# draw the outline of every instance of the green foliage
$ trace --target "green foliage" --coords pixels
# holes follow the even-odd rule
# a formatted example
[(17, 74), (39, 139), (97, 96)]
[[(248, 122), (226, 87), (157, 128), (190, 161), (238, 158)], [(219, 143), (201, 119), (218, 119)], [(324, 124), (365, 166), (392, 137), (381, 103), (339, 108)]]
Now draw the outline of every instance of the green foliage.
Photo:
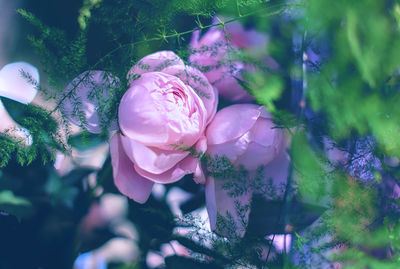
[(82, 151), (92, 149), (98, 146), (103, 143), (107, 142), (107, 137), (102, 137), (101, 135), (97, 135), (87, 132), (83, 132), (83, 133), (75, 135), (70, 136), (68, 139), (68, 144), (74, 148), (75, 148)]
[(392, 260), (388, 260), (384, 259), (384, 260), (374, 258), (370, 256), (363, 251), (353, 248), (352, 248), (345, 251), (341, 254), (335, 255), (336, 259), (337, 258), (345, 264), (345, 268), (354, 269), (361, 269), (365, 268), (378, 269), (392, 269), (399, 268), (400, 264), (398, 260), (399, 257), (394, 256)]
[(0, 152), (1, 156), (0, 163), (0, 167), (2, 167), (6, 166), (12, 156), (12, 153), (17, 149), (19, 149), (19, 146), (18, 148), (15, 142), (14, 142), (10, 139), (5, 139), (1, 137), (0, 140)]
[(87, 22), (90, 18), (91, 16), (91, 9), (98, 7), (102, 0), (84, 0), (83, 6), (81, 7), (79, 11), (78, 22), (80, 26), (80, 27), (83, 31), (87, 26)]
[(77, 185), (81, 185), (81, 180), (95, 171), (90, 168), (83, 168), (79, 169), (75, 169), (68, 174), (60, 178), (57, 174), (51, 174), (48, 179), (44, 187), (44, 191), (51, 197), (50, 201), (53, 205), (57, 206), (58, 205), (65, 206), (72, 209), (75, 201), (80, 191)]
[[(387, 81), (395, 74), (400, 58), (400, 41), (398, 29), (393, 25), (394, 21), (393, 13), (388, 13), (384, 1), (360, 1), (356, 2), (342, 1), (307, 1), (306, 25), (312, 29), (328, 29), (333, 32), (332, 41), (332, 58), (321, 69), (319, 73), (310, 76), (308, 95), (312, 105), (316, 110), (324, 109), (329, 117), (331, 135), (336, 138), (348, 137), (354, 129), (360, 134), (372, 133), (386, 154), (399, 156), (400, 151), (400, 145), (397, 139), (392, 139), (394, 134), (398, 133), (399, 113), (398, 108), (399, 94), (395, 91), (391, 91), (389, 96), (385, 93), (388, 86)], [(322, 10), (329, 10), (325, 16), (320, 16)]]
[(184, 12), (190, 15), (199, 15), (207, 17), (213, 17), (211, 16), (215, 14), (215, 12), (228, 4), (229, 0), (204, 0), (206, 1), (198, 0), (189, 0), (184, 2), (177, 0), (173, 0), (172, 3), (173, 9), (175, 9), (179, 12)]
[(323, 160), (321, 156), (311, 148), (303, 132), (297, 132), (292, 138), (292, 144), (291, 146), (293, 167), (298, 178), (296, 183), (300, 194), (303, 201), (312, 204), (319, 204), (325, 206), (329, 205), (330, 197), (330, 177), (323, 165)]
[(7, 135), (2, 135), (0, 138), (0, 153), (1, 151), (0, 167), (5, 167), (11, 158), (15, 158), (20, 165), (28, 165), (34, 160), (39, 157), (43, 163), (54, 160), (54, 156), (55, 150), (65, 152), (65, 145), (61, 142), (61, 138), (58, 131), (58, 124), (49, 114), (49, 112), (39, 107), (31, 105), (26, 106), (9, 100), (4, 100), (3, 102), (7, 109), (16, 121), (20, 122), (24, 127), (28, 129), (33, 139), (33, 144), (28, 147), (20, 141), (16, 142), (14, 138)]
[(34, 212), (34, 209), (30, 201), (22, 197), (18, 197), (14, 195), (11, 191), (7, 190), (5, 190), (0, 192), (0, 212), (2, 211), (12, 215), (14, 216), (20, 221), (24, 218), (31, 216)]
[(346, 179), (335, 181), (335, 201), (334, 214), (330, 220), (335, 228), (338, 235), (342, 238), (349, 241), (354, 244), (360, 244), (365, 238), (365, 234), (368, 233), (367, 228), (373, 221), (377, 215), (374, 203), (375, 199), (374, 194), (371, 190), (364, 188), (355, 182), (349, 181), (345, 181)]
[(16, 11), (27, 21), (37, 28), (38, 32), (37, 36), (33, 35), (28, 36), (28, 38), (37, 52), (41, 56), (41, 60), (44, 67), (44, 71), (49, 75), (49, 82), (52, 87), (59, 90), (62, 86), (60, 82), (60, 77), (71, 80), (74, 74), (78, 74), (82, 72), (87, 68), (86, 59), (86, 31), (80, 31), (74, 40), (68, 40), (64, 32), (58, 29), (52, 28), (45, 25), (33, 14), (24, 10), (20, 9)]
[(248, 73), (246, 77), (246, 81), (250, 81), (248, 86), (241, 84), (250, 94), (252, 94), (259, 104), (263, 105), (267, 108), (269, 112), (273, 113), (273, 114), (277, 112), (274, 102), (280, 98), (283, 92), (283, 87), (284, 87), (282, 79), (276, 75), (265, 76), (265, 73), (261, 72), (256, 72), (252, 73)]

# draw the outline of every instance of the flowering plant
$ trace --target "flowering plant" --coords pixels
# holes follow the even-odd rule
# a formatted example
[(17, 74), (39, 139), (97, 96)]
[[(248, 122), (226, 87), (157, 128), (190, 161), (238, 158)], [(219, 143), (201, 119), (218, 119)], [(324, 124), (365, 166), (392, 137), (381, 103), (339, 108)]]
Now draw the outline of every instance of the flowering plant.
[[(339, 267), (398, 268), (399, 245), (395, 238), (399, 232), (399, 153), (398, 72), (400, 9), (397, 1), (371, 1), (366, 2), (317, 0), (299, 1), (194, 1), (125, 1), (121, 0), (15, 1), (11, 4), (0, 0), (0, 62), (27, 59), (39, 68), (21, 62), (5, 65), (0, 73), (0, 268), (85, 268), (89, 267), (148, 268), (260, 268), (271, 267), (324, 268)], [(21, 23), (21, 35), (8, 23), (16, 6), (20, 15), (35, 27), (35, 31)], [(38, 54), (26, 49), (25, 30), (30, 32), (28, 40)]]

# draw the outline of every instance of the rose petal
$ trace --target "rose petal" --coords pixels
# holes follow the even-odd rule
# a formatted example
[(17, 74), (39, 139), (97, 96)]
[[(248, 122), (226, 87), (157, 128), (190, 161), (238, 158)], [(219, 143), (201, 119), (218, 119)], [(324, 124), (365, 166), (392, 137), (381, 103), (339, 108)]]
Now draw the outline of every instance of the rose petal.
[(170, 51), (160, 51), (155, 53), (148, 55), (143, 58), (135, 65), (131, 68), (127, 75), (127, 79), (131, 84), (134, 80), (136, 75), (140, 75), (149, 72), (156, 72), (160, 71), (165, 68), (172, 65), (180, 65), (184, 66), (183, 62), (174, 52)]
[(215, 181), (213, 177), (208, 177), (206, 183), (205, 188), (205, 192), (206, 206), (209, 218), (210, 226), (211, 230), (215, 231), (216, 226), (217, 210), (216, 200), (215, 189)]
[(159, 72), (150, 72), (144, 74), (138, 79), (131, 84), (131, 88), (126, 92), (121, 100), (119, 108), (119, 122), (122, 132), (128, 137), (146, 145), (170, 149), (174, 146), (183, 145), (190, 147), (197, 141), (205, 128), (207, 113), (203, 103), (200, 98), (190, 86), (186, 85), (177, 77), (167, 74)]
[(241, 156), (239, 156), (235, 163), (243, 165), (246, 170), (250, 171), (254, 171), (260, 166), (266, 165), (272, 161), (277, 156), (278, 152), (275, 146), (270, 146), (266, 147), (255, 142), (250, 142), (247, 149)]
[[(202, 36), (197, 42), (193, 40), (191, 47), (193, 51), (189, 58), (189, 62), (201, 71), (206, 76), (210, 83), (213, 83), (223, 77), (223, 74), (227, 72), (226, 66), (219, 66), (219, 62), (223, 59), (223, 55), (227, 52), (227, 45), (223, 31), (222, 31), (217, 28), (213, 27)], [(194, 35), (193, 38), (199, 37)]]
[[(250, 142), (246, 146), (246, 151), (239, 155), (234, 163), (243, 165), (246, 170), (250, 171), (255, 170), (259, 167), (267, 164), (277, 157), (277, 156), (283, 147), (283, 131), (280, 129), (274, 128), (275, 126), (271, 120), (260, 117), (249, 131)], [(237, 147), (237, 143), (234, 145)]]
[(247, 103), (252, 102), (254, 101), (254, 97), (245, 91), (242, 87), (238, 82), (236, 78), (243, 80), (240, 75), (236, 75), (235, 77), (229, 74), (223, 76), (221, 80), (216, 81), (214, 85), (218, 90), (218, 93), (224, 98), (233, 102), (238, 103)]
[(194, 173), (193, 177), (194, 181), (198, 184), (205, 184), (206, 180), (206, 179), (201, 163), (202, 162), (198, 160), (197, 163)]
[(287, 155), (286, 149), (282, 149), (277, 157), (267, 165), (266, 165), (264, 169), (265, 173), (264, 181), (266, 185), (272, 179), (273, 187), (273, 194), (265, 193), (260, 193), (267, 199), (271, 199), (277, 196), (283, 198), (287, 181), (289, 170), (290, 159), (288, 153)]
[(208, 145), (211, 145), (225, 143), (232, 140), (244, 135), (255, 123), (259, 117), (261, 113), (259, 109), (260, 106), (251, 104), (236, 104), (224, 108), (219, 111), (215, 116), (213, 120), (210, 124), (207, 129), (206, 134), (208, 141)]
[[(252, 192), (250, 191), (246, 192), (241, 195), (233, 197), (233, 195), (228, 194), (228, 191), (221, 186), (227, 181), (219, 179), (215, 180), (211, 177), (208, 177), (206, 187), (206, 204), (209, 216), (210, 224), (211, 229), (215, 230), (216, 232), (233, 240), (237, 239), (239, 237), (243, 237), (246, 231), (250, 212), (249, 208), (252, 197)], [(217, 221), (218, 217), (219, 216), (224, 217)], [(240, 208), (236, 208), (239, 204)]]
[(283, 138), (283, 130), (276, 127), (272, 120), (260, 117), (256, 122), (251, 130), (252, 141), (256, 142), (257, 143), (266, 147), (270, 146), (274, 146), (278, 149), (280, 145)]
[(204, 135), (202, 136), (201, 136), (195, 145), (195, 149), (197, 154), (201, 155), (206, 152), (207, 148), (207, 139)]
[[(115, 88), (119, 87), (119, 79), (104, 71), (86, 71), (77, 77), (66, 87), (62, 98), (65, 98), (61, 106), (61, 110), (70, 121), (78, 126), (82, 126), (90, 132), (93, 133), (101, 133), (104, 124), (108, 123), (109, 119), (109, 112), (100, 110), (101, 107), (107, 107), (107, 104), (111, 104), (116, 101), (112, 91)], [(118, 128), (116, 119), (110, 123), (110, 131), (119, 129)], [(85, 122), (82, 122), (82, 116), (83, 118)]]
[(218, 94), (215, 88), (209, 83), (207, 78), (198, 70), (194, 67), (181, 65), (173, 65), (175, 66), (170, 66), (160, 71), (177, 77), (184, 83), (192, 87), (197, 94), (203, 102), (205, 107), (207, 111), (207, 124), (211, 121), (215, 114), (217, 109), (218, 101)]
[(125, 94), (122, 99), (119, 108), (119, 124), (122, 131), (125, 135), (135, 140), (147, 145), (153, 145), (155, 146), (168, 144), (168, 134), (165, 115), (161, 114), (157, 109), (155, 104), (147, 89), (139, 85), (135, 85), (134, 88), (130, 88)]
[(191, 156), (188, 156), (179, 162), (173, 167), (165, 172), (160, 174), (156, 174), (150, 173), (140, 168), (139, 166), (135, 165), (135, 170), (142, 176), (155, 182), (164, 184), (171, 183), (175, 182), (181, 179), (185, 175), (194, 173), (198, 170), (199, 160)]
[[(36, 85), (32, 83), (38, 84), (39, 82), (39, 74), (38, 69), (28, 63), (24, 62), (16, 62), (5, 65), (0, 71), (0, 96), (6, 97), (14, 100), (24, 104), (28, 104), (33, 100), (37, 93)], [(27, 78), (23, 76), (22, 71), (32, 77), (30, 78), (34, 81), (30, 82)]]
[(250, 139), (249, 132), (248, 132), (243, 135), (237, 139), (228, 141), (229, 142), (218, 144), (208, 145), (207, 151), (213, 156), (217, 155), (221, 157), (222, 156), (226, 157), (234, 164), (235, 164), (237, 159), (243, 154), (244, 154), (247, 149), (250, 142)]
[(189, 44), (191, 48), (199, 46), (198, 45), (198, 44), (200, 36), (200, 30), (197, 30), (193, 32), (192, 35), (191, 39)]
[(225, 31), (229, 37), (229, 41), (233, 44), (240, 48), (248, 49), (251, 48), (252, 50), (256, 49), (261, 50), (266, 48), (268, 41), (268, 37), (264, 34), (260, 33), (253, 29), (251, 30), (246, 30), (239, 22), (235, 21), (230, 23), (226, 24)]
[[(190, 63), (202, 71), (209, 81), (212, 84), (218, 89), (218, 93), (225, 98), (234, 102), (249, 102), (254, 101), (253, 96), (246, 92), (236, 79), (243, 79), (241, 74), (243, 70), (247, 70), (253, 67), (246, 65), (239, 61), (234, 61), (233, 53), (239, 53), (238, 47), (231, 39), (239, 40), (240, 33), (233, 36), (228, 32), (226, 33), (217, 27), (213, 27), (208, 31), (197, 41), (198, 35), (199, 34), (193, 35), (191, 45), (190, 45), (193, 52), (189, 59)], [(247, 38), (243, 35), (242, 40)], [(242, 30), (241, 32), (245, 33), (246, 31)], [(227, 36), (231, 38), (228, 41)]]
[(119, 134), (115, 134), (110, 141), (110, 151), (113, 170), (114, 182), (119, 191), (123, 194), (127, 196), (137, 202), (142, 203), (146, 202), (151, 192), (154, 183), (141, 176), (136, 172), (134, 168), (134, 164), (130, 161), (128, 157), (123, 150)]
[(138, 167), (150, 173), (155, 174), (160, 174), (170, 169), (187, 156), (190, 153), (176, 150), (164, 150), (157, 148), (152, 147), (148, 147), (134, 140), (127, 137), (121, 136), (121, 140), (123, 148), (125, 152), (132, 162)]
[(202, 136), (198, 141), (195, 146), (196, 154), (197, 155), (193, 157), (197, 159), (196, 169), (195, 167), (194, 176), (194, 181), (198, 184), (205, 184), (206, 180), (205, 175), (203, 171), (201, 160), (202, 159), (200, 159), (207, 150), (207, 140), (205, 136)]

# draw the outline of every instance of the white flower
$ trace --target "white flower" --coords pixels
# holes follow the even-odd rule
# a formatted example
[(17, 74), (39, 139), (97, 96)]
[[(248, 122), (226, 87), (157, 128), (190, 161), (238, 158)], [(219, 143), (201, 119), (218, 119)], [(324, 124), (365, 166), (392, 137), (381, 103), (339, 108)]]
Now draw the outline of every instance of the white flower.
[[(16, 62), (5, 65), (0, 71), (0, 97), (4, 97), (26, 104), (30, 103), (35, 98), (37, 91), (35, 83), (39, 83), (39, 72), (35, 67), (25, 62)], [(32, 137), (27, 129), (24, 128), (14, 121), (8, 113), (0, 99), (0, 132), (8, 134), (14, 137), (18, 140), (22, 140), (28, 146), (32, 144)], [(32, 81), (25, 76), (23, 74), (28, 75)]]

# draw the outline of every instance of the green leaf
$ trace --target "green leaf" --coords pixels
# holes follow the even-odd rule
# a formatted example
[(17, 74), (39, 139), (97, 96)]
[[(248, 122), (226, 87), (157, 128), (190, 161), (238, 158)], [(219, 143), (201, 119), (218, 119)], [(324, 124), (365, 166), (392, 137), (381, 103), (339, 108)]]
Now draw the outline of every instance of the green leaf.
[(328, 206), (330, 193), (330, 185), (328, 173), (324, 169), (322, 159), (309, 145), (305, 133), (299, 132), (293, 136), (291, 150), (292, 148), (292, 159), (297, 178), (298, 189), (302, 202), (313, 205)]
[(68, 144), (75, 148), (79, 150), (88, 150), (94, 148), (107, 141), (106, 138), (100, 135), (97, 135), (86, 132), (81, 133), (76, 135), (70, 136), (68, 140)]
[(277, 111), (273, 101), (277, 101), (281, 97), (283, 90), (283, 82), (281, 78), (275, 75), (265, 76), (265, 73), (259, 72), (251, 73), (245, 74), (246, 82), (237, 79), (238, 83), (257, 100), (258, 103), (263, 105), (267, 108), (269, 112), (274, 113)]
[(50, 176), (45, 186), (44, 185), (45, 190), (51, 197), (51, 202), (54, 204), (61, 204), (71, 208), (73, 207), (73, 203), (79, 192), (78, 188), (74, 186), (68, 185), (68, 182), (64, 182), (61, 178), (56, 175), (51, 175), (53, 176)]
[(20, 221), (24, 218), (26, 218), (32, 215), (34, 210), (30, 201), (24, 198), (15, 196), (12, 191), (6, 190), (0, 192), (0, 211), (2, 211), (12, 215), (16, 217)]

